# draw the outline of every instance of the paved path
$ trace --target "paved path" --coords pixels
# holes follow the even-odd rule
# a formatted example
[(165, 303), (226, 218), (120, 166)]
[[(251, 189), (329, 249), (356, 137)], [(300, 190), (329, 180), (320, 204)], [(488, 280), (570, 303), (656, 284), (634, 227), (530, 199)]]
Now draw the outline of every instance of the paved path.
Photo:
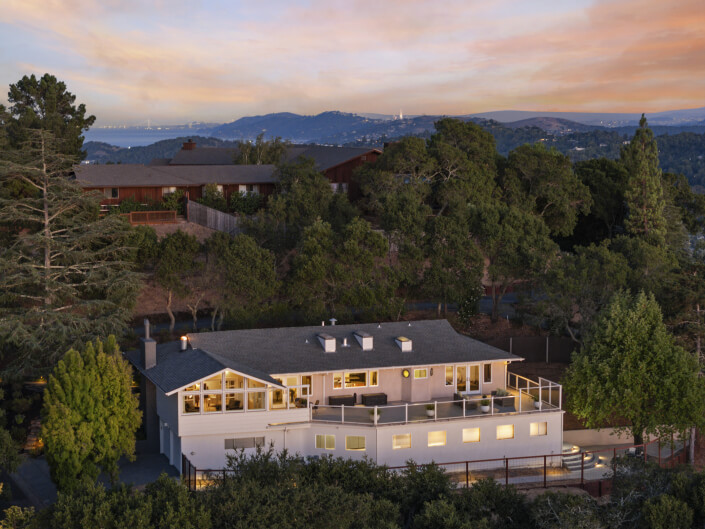
[[(24, 455), (24, 460), (15, 473), (11, 474), (10, 478), (36, 509), (42, 509), (57, 501), (57, 490), (51, 479), (48, 465), (44, 456), (35, 458)], [(154, 481), (163, 473), (174, 478), (179, 478), (179, 472), (171, 466), (165, 456), (156, 454), (139, 455), (135, 462), (130, 462), (125, 459), (120, 461), (120, 482), (131, 485), (138, 489), (142, 489), (145, 485)], [(108, 487), (110, 483), (109, 478), (105, 475), (101, 475), (98, 481)]]

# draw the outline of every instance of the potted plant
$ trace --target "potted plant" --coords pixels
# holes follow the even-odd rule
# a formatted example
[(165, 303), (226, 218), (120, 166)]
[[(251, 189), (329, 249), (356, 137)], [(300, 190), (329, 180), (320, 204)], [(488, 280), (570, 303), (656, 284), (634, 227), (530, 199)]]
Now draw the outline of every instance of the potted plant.
[(381, 410), (373, 408), (369, 410), (369, 414), (373, 423), (375, 420), (375, 410), (376, 412), (376, 417), (377, 421), (378, 421), (381, 415)]
[(505, 397), (510, 396), (510, 393), (504, 389), (502, 388), (500, 388), (496, 390), (495, 396), (500, 397)]
[(433, 404), (427, 404), (425, 407), (427, 416), (430, 417), (434, 417), (435, 415), (435, 405)]
[(538, 395), (531, 394), (530, 396), (534, 402), (534, 407), (537, 409), (539, 409), (541, 405), (540, 400)]
[(490, 409), (490, 401), (485, 394), (484, 396), (483, 394), (483, 398), (480, 402), (480, 409), (482, 413), (489, 413)]

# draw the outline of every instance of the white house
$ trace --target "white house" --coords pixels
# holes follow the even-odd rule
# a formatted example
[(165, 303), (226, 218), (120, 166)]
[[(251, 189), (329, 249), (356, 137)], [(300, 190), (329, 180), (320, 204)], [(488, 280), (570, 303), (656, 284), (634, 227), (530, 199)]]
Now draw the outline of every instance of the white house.
[(563, 413), (561, 386), (544, 379), (535, 382), (511, 373), (510, 364), (522, 358), (457, 333), (446, 320), (243, 330), (190, 334), (178, 341), (159, 345), (148, 337), (142, 340), (141, 349), (125, 355), (142, 374), (147, 438), (159, 439), (159, 450), (180, 470), (183, 456), (197, 469), (223, 469), (227, 454), (238, 448), (253, 450), (261, 444), (304, 456), (330, 455), (354, 458), (367, 457), (379, 463), (397, 467), (412, 458), (416, 463), (479, 460), (508, 457), (561, 454)]

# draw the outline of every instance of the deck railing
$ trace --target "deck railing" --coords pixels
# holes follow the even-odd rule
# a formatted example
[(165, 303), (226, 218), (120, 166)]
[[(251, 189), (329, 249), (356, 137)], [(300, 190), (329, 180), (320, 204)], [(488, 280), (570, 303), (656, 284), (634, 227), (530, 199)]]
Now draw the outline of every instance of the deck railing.
[(527, 396), (538, 403), (538, 409), (543, 409), (544, 406), (549, 405), (552, 407), (562, 408), (562, 385), (541, 377), (536, 381), (511, 372), (507, 372), (507, 388), (517, 391), (519, 394)]

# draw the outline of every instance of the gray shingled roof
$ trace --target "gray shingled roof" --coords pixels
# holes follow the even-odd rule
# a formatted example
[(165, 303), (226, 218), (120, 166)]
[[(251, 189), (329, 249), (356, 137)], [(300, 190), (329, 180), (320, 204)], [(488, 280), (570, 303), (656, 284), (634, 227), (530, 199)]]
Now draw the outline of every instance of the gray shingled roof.
[[(175, 390), (227, 368), (276, 384), (271, 375), (283, 374), (329, 372), (360, 369), (425, 366), (453, 363), (499, 361), (516, 361), (522, 358), (468, 337), (457, 333), (446, 320), (429, 320), (425, 321), (368, 324), (240, 330), (192, 334), (187, 335), (192, 349), (180, 353), (178, 341), (157, 346), (157, 365), (149, 370), (139, 369), (166, 393)], [(374, 338), (374, 348), (370, 351), (363, 351), (353, 335), (355, 331), (367, 332)], [(328, 334), (336, 339), (336, 353), (325, 353), (317, 337), (319, 333)], [(412, 340), (413, 351), (403, 353), (394, 341), (400, 335)], [(139, 350), (126, 353), (129, 360), (139, 368)], [(349, 347), (341, 346), (345, 337)]]
[(236, 148), (212, 147), (197, 147), (191, 150), (186, 150), (182, 149), (178, 151), (170, 161), (170, 165), (232, 165), (236, 157), (240, 150)]
[(275, 167), (271, 165), (220, 165), (190, 166), (147, 166), (140, 164), (113, 164), (107, 165), (86, 164), (73, 167), (77, 181), (84, 187), (137, 187), (186, 186), (203, 185), (211, 183), (220, 184), (246, 184), (275, 183)]
[(294, 162), (300, 157), (310, 158), (314, 160), (316, 166), (319, 170), (324, 171), (353, 159), (371, 152), (379, 152), (378, 150), (365, 147), (348, 147), (320, 146), (317, 145), (313, 146), (296, 146), (290, 147), (285, 155), (284, 160), (288, 162)]

